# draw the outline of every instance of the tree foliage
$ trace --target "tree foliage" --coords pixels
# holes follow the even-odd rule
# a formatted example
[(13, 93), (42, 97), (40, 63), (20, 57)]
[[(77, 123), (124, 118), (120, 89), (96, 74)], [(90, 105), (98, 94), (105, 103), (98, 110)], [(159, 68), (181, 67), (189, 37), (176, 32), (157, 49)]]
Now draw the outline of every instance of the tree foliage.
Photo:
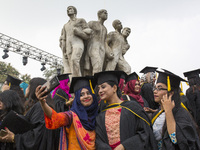
[(31, 75), (25, 74), (26, 75), (21, 75), (21, 78), (23, 82), (29, 83), (29, 82), (31, 79)]
[[(55, 75), (57, 75), (57, 68), (56, 68), (52, 66), (49, 67), (51, 68), (46, 68), (48, 69), (44, 70), (43, 76), (47, 79), (45, 80), (48, 80), (54, 76)], [(63, 68), (61, 68), (61, 75), (63, 71)]]
[(18, 70), (13, 67), (12, 67), (10, 63), (6, 64), (5, 62), (0, 61), (0, 83), (3, 83), (6, 79), (7, 77), (7, 73), (8, 74), (17, 78), (19, 78), (20, 73), (19, 72)]
[(7, 63), (0, 61), (0, 83), (2, 83), (6, 80), (7, 76), (7, 74), (8, 74), (17, 78), (20, 78), (21, 76), (22, 81), (27, 82), (25, 83), (29, 83), (29, 82), (31, 78), (31, 76), (27, 74), (24, 75), (20, 74), (20, 73), (16, 68), (12, 67), (10, 63), (7, 64)]

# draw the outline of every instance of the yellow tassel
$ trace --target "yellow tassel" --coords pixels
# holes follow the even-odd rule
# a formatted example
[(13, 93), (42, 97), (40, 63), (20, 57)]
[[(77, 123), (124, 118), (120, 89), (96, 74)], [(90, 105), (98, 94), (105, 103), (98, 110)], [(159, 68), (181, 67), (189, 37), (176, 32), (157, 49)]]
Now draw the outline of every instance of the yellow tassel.
[(189, 83), (187, 82), (185, 82), (188, 87), (189, 85)]
[(157, 71), (156, 73), (156, 81), (157, 79)]
[(92, 86), (91, 80), (89, 80), (91, 90), (93, 94), (95, 94), (94, 90)]
[(181, 90), (183, 93), (183, 86), (181, 81)]
[(9, 81), (9, 87), (11, 87), (11, 83)]
[(138, 77), (138, 82), (140, 79), (138, 75)]
[(171, 91), (171, 88), (169, 76), (167, 76), (167, 83), (168, 91)]

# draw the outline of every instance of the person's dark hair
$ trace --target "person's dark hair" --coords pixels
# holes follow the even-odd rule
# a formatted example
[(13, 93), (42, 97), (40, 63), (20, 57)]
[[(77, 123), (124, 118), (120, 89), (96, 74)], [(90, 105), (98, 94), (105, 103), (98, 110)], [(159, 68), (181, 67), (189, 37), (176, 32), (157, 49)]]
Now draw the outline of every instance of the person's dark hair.
[(118, 88), (118, 84), (112, 81), (107, 81), (107, 82), (112, 88), (115, 84), (117, 87), (117, 95), (121, 100), (122, 94), (122, 93), (119, 87)]
[(172, 100), (174, 100), (175, 104), (175, 108), (182, 106), (181, 105), (181, 100), (180, 95), (179, 88), (174, 89), (172, 88), (173, 89), (169, 92), (167, 93), (171, 94), (169, 93), (174, 92), (173, 97), (172, 95)]
[(8, 112), (12, 110), (18, 113), (18, 114), (22, 114), (23, 116), (24, 112), (24, 108), (19, 96), (15, 91), (11, 90), (7, 90), (1, 93), (0, 94), (0, 100), (3, 104), (4, 107), (3, 108), (5, 109), (1, 110), (0, 115), (0, 120), (1, 120), (5, 117)]
[(189, 84), (190, 87), (196, 85), (196, 86), (200, 86), (200, 78), (198, 77), (194, 77), (196, 78), (192, 78), (188, 80)]
[[(38, 78), (35, 78), (31, 79), (29, 83), (29, 87), (28, 87), (29, 89), (28, 100), (25, 105), (26, 112), (27, 111), (34, 105), (34, 104), (38, 102), (37, 98), (35, 94), (36, 88), (40, 85), (44, 85), (42, 84), (46, 83), (46, 80), (42, 78), (36, 77)], [(47, 99), (46, 99), (48, 104), (52, 107), (54, 107), (54, 104), (50, 94), (49, 93)]]
[(19, 96), (23, 105), (24, 105), (24, 104), (26, 100), (23, 92), (20, 87), (20, 86), (15, 85), (11, 85), (10, 90), (12, 90), (16, 92)]

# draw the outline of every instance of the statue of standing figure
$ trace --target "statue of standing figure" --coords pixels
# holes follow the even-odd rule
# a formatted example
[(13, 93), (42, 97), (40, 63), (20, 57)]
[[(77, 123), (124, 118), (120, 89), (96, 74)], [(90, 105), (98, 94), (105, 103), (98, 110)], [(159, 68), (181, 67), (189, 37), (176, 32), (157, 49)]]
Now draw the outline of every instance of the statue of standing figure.
[(84, 40), (88, 40), (89, 39), (92, 32), (92, 30), (88, 27), (87, 23), (84, 19), (80, 18), (76, 18), (77, 13), (77, 9), (73, 6), (69, 6), (67, 9), (67, 13), (70, 19), (67, 23), (63, 26), (60, 38), (60, 46), (62, 50), (63, 54), (64, 73), (72, 73), (72, 76), (80, 76), (82, 75), (80, 66), (80, 62), (82, 55), (84, 51)]
[(131, 72), (131, 69), (129, 64), (127, 63), (126, 62), (123, 56), (123, 54), (122, 52), (125, 47), (125, 45), (127, 45), (125, 36), (121, 33), (122, 28), (123, 28), (120, 20), (114, 20), (112, 24), (115, 30), (115, 31), (109, 33), (106, 41), (108, 45), (107, 54), (111, 53), (112, 55), (113, 53), (113, 58), (109, 59), (107, 59), (106, 65), (106, 69), (104, 70), (115, 70), (117, 69), (126, 72), (128, 74), (132, 73)]
[(90, 75), (95, 75), (93, 74), (103, 70), (104, 59), (105, 57), (105, 53), (106, 45), (105, 47), (106, 42), (107, 30), (105, 26), (104, 25), (105, 20), (107, 20), (107, 15), (108, 17), (107, 11), (104, 9), (102, 9), (97, 12), (98, 17), (98, 21), (90, 21), (88, 24), (88, 25), (93, 31), (93, 33), (90, 39), (88, 40), (87, 45), (87, 51), (85, 57), (85, 67), (84, 65), (85, 74)]
[(130, 34), (131, 33), (131, 29), (128, 27), (124, 27), (122, 31), (122, 35), (124, 38), (124, 43), (122, 45), (122, 56), (119, 57), (119, 60), (117, 65), (116, 70), (122, 70), (128, 74), (132, 73), (131, 72), (131, 67), (125, 59), (124, 56), (129, 48), (130, 48), (130, 46), (127, 40), (127, 38)]

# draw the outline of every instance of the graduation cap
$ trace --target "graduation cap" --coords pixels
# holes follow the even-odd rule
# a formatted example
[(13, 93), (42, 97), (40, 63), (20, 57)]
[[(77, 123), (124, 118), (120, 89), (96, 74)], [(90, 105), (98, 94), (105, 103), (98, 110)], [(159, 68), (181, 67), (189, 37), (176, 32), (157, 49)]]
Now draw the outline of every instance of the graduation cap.
[(162, 83), (167, 85), (168, 89), (168, 91), (171, 91), (171, 88), (175, 88), (175, 89), (179, 88), (180, 82), (182, 81), (186, 82), (187, 81), (178, 76), (167, 70), (163, 69), (165, 71), (161, 72), (163, 71), (158, 71), (157, 69), (157, 71), (159, 74), (157, 81), (157, 83)]
[(126, 82), (128, 82), (132, 80), (139, 80), (139, 77), (137, 73), (136, 72), (132, 72), (134, 73), (129, 74), (126, 79)]
[(149, 72), (155, 72), (157, 68), (158, 67), (151, 67), (147, 66), (141, 70), (140, 73), (144, 73), (145, 74)]
[(64, 80), (69, 79), (69, 75), (72, 73), (68, 73), (66, 74), (62, 74), (57, 76), (59, 80), (60, 81)]
[(19, 86), (19, 85), (21, 82), (21, 80), (14, 77), (8, 74), (6, 80), (4, 80), (8, 82), (8, 85), (12, 84), (10, 85), (15, 85)]
[(103, 72), (95, 73), (94, 75), (94, 79), (96, 84), (99, 85), (106, 82), (111, 81), (115, 82), (117, 84), (117, 86), (120, 80), (121, 75), (125, 72), (121, 71), (101, 71)]
[(194, 70), (186, 72), (183, 73), (185, 77), (189, 78), (188, 79), (188, 80), (192, 78), (197, 78), (195, 77), (199, 78), (200, 70), (200, 69), (195, 69), (197, 70)]
[(91, 76), (88, 76), (84, 77), (72, 77), (72, 80), (70, 88), (69, 93), (74, 93), (78, 90), (84, 87), (89, 86), (91, 88), (92, 92), (93, 93), (94, 93), (93, 86), (92, 86), (94, 83), (93, 77)]
[(120, 78), (125, 80), (127, 76), (128, 75), (124, 72), (123, 72), (120, 77)]

